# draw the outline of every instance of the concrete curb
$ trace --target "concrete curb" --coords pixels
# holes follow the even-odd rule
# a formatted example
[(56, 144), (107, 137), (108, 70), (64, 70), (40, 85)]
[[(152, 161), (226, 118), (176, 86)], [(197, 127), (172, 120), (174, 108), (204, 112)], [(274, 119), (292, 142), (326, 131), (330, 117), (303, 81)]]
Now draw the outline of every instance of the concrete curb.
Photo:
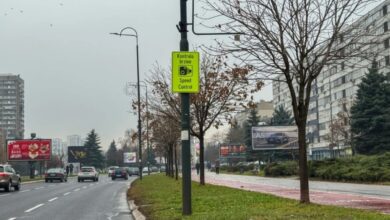
[(145, 216), (138, 210), (138, 206), (135, 205), (134, 200), (127, 200), (128, 204), (131, 214), (135, 220), (146, 220)]

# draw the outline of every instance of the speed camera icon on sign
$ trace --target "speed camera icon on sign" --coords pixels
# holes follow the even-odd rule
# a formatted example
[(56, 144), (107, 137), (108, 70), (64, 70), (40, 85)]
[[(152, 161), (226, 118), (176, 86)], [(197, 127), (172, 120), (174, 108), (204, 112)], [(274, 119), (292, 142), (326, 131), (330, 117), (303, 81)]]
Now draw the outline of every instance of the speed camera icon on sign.
[(189, 65), (185, 66), (179, 66), (179, 72), (180, 76), (182, 76), (191, 77), (193, 73), (192, 68), (192, 66), (188, 66)]

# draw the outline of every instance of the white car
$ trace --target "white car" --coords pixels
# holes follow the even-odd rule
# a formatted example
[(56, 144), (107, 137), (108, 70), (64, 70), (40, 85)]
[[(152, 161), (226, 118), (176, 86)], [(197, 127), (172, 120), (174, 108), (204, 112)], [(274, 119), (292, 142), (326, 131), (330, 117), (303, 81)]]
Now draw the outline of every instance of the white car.
[(114, 172), (116, 168), (119, 168), (119, 166), (110, 166), (108, 169), (108, 177), (111, 177), (113, 172)]
[(78, 182), (84, 182), (82, 181), (86, 180), (98, 181), (99, 174), (96, 170), (95, 167), (91, 166), (83, 166), (82, 168), (81, 166), (80, 172), (78, 174)]

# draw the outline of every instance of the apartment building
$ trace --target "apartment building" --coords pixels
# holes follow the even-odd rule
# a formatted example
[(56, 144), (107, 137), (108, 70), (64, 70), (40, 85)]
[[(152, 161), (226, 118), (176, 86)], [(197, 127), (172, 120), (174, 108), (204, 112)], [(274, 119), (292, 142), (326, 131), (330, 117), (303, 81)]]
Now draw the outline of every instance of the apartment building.
[[(309, 143), (309, 147), (308, 154), (310, 159), (320, 159), (330, 157), (334, 155), (351, 154), (351, 147), (349, 143), (350, 133), (348, 133), (335, 144), (331, 144), (332, 132), (330, 132), (330, 127), (331, 122), (338, 118), (339, 112), (347, 116), (350, 111), (361, 79), (366, 74), (374, 59), (378, 62), (379, 73), (380, 72), (390, 77), (390, 32), (389, 28), (390, 20), (389, 10), (390, 4), (390, 0), (386, 0), (353, 23), (343, 31), (343, 33), (338, 40), (336, 47), (341, 47), (346, 39), (358, 31), (361, 36), (358, 44), (354, 45), (359, 48), (360, 56), (348, 56), (348, 51), (340, 51), (347, 54), (342, 58), (325, 66), (325, 67), (317, 79), (312, 85), (312, 89), (307, 122), (307, 135)], [(286, 84), (280, 81), (273, 81), (273, 98), (274, 108), (281, 106), (288, 110), (292, 110), (290, 93)], [(349, 132), (348, 121), (346, 120), (347, 125), (345, 129)]]
[(4, 130), (6, 135), (6, 139), (20, 139), (24, 137), (24, 81), (19, 75), (7, 74), (0, 74), (0, 128)]

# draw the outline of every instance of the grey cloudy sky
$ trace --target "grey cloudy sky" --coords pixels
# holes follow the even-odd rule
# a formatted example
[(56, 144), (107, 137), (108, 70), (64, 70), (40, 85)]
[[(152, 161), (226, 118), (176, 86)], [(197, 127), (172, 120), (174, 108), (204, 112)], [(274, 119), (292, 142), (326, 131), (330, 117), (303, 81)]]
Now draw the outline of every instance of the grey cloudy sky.
[[(67, 135), (78, 134), (84, 137), (93, 128), (101, 137), (103, 147), (107, 148), (111, 140), (122, 137), (126, 129), (136, 128), (137, 116), (130, 112), (130, 98), (123, 93), (126, 82), (136, 82), (135, 38), (111, 36), (109, 32), (119, 32), (123, 27), (130, 26), (136, 28), (139, 34), (141, 80), (156, 61), (163, 66), (169, 67), (171, 52), (179, 49), (179, 34), (175, 26), (179, 20), (179, 0), (14, 0), (0, 0), (0, 73), (20, 74), (25, 82), (25, 136), (28, 137), (31, 132), (36, 132), (40, 138), (61, 138), (65, 140)], [(215, 37), (196, 37), (190, 34), (190, 45), (210, 44)], [(271, 100), (271, 89), (269, 85), (261, 95), (262, 99)]]

